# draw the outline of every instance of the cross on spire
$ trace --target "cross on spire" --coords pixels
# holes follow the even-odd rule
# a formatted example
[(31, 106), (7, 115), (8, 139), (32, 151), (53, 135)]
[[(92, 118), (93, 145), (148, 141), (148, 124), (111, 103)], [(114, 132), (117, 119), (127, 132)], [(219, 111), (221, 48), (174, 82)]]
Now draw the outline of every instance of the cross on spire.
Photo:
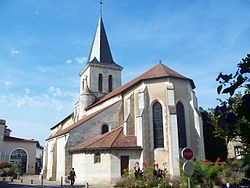
[(99, 1), (100, 7), (100, 11), (99, 9), (100, 13), (100, 16), (102, 16), (102, 10), (103, 6), (102, 8), (103, 4), (103, 1), (101, 0)]

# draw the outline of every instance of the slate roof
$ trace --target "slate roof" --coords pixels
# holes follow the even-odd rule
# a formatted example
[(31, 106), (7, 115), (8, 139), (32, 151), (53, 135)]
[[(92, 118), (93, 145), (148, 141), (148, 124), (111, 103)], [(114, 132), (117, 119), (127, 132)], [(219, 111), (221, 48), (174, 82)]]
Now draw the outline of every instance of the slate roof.
[(112, 149), (143, 149), (139, 146), (137, 146), (137, 140), (136, 136), (125, 136), (123, 133), (123, 127), (119, 127), (109, 132), (99, 136), (89, 141), (84, 142), (74, 147), (69, 151), (74, 152), (76, 152), (89, 150), (93, 150)]
[(98, 24), (94, 39), (92, 45), (88, 61), (90, 63), (97, 63), (104, 64), (117, 65), (113, 60), (111, 52), (109, 45), (107, 36), (105, 30), (102, 18), (100, 15), (98, 22)]
[(86, 109), (90, 109), (95, 106), (115, 96), (124, 92), (130, 88), (138, 84), (142, 81), (145, 80), (161, 78), (170, 77), (180, 79), (189, 80), (193, 89), (195, 88), (195, 86), (193, 80), (182, 75), (178, 73), (161, 63), (159, 63), (147, 71), (131, 81), (124, 85), (119, 87), (113, 91), (109, 93), (102, 98), (98, 101), (92, 105), (86, 108)]
[(115, 104), (117, 104), (115, 103), (111, 105), (110, 105), (99, 110), (89, 115), (85, 116), (81, 119), (74, 123), (68, 127), (64, 129), (62, 129), (62, 128), (57, 131), (54, 135), (52, 135), (47, 139), (45, 140), (49, 140), (56, 137), (63, 135), (67, 133), (71, 130), (77, 127), (87, 121), (104, 111)]

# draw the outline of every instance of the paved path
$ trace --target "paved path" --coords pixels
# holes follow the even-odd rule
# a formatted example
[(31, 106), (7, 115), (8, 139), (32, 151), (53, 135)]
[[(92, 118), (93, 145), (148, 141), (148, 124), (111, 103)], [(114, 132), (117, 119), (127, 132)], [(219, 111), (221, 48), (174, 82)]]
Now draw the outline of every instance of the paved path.
[[(43, 185), (41, 185), (41, 180), (39, 175), (34, 175), (30, 176), (21, 176), (19, 180), (13, 180), (13, 183), (9, 177), (5, 178), (0, 177), (0, 188), (19, 188), (17, 187), (24, 188), (33, 188), (37, 187), (42, 188), (42, 187), (49, 188), (56, 187), (73, 188), (69, 184), (65, 183), (61, 186), (61, 182), (55, 181), (49, 181), (45, 179), (43, 181)], [(111, 185), (90, 185), (87, 187), (92, 188), (110, 188), (113, 186)], [(83, 188), (86, 186), (84, 185), (74, 185), (73, 187), (76, 188)]]

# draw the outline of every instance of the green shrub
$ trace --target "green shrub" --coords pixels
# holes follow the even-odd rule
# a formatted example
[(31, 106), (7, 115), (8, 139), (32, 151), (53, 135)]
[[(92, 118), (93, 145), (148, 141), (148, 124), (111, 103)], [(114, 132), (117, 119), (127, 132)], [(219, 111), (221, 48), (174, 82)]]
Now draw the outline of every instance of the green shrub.
[(149, 165), (148, 167), (146, 163), (143, 163), (143, 169), (140, 169), (139, 164), (140, 163), (136, 163), (133, 171), (127, 171), (125, 172), (130, 172), (124, 176), (116, 181), (114, 187), (121, 187), (140, 188), (146, 188), (157, 187), (164, 188), (175, 187), (179, 187), (179, 181), (170, 181), (170, 180), (166, 175), (166, 169), (162, 170), (158, 168), (158, 164)]
[(8, 168), (12, 167), (13, 164), (9, 162), (1, 162), (0, 165), (0, 169)]

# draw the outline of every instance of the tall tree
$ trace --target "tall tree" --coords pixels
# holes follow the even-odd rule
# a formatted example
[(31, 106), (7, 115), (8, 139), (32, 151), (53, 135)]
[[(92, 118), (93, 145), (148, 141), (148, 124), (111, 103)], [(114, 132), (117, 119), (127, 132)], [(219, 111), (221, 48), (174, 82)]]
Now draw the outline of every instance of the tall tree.
[(218, 159), (219, 156), (224, 162), (227, 158), (227, 151), (226, 140), (223, 138), (215, 134), (215, 126), (213, 125), (214, 113), (214, 109), (208, 109), (208, 111), (207, 111), (202, 108), (200, 108), (199, 111), (200, 111), (203, 122), (203, 126), (204, 140), (205, 149), (206, 159), (207, 159), (214, 162), (215, 161)]
[[(225, 101), (220, 100), (220, 104), (215, 108), (215, 112), (216, 130), (220, 135), (225, 137), (228, 142), (238, 137), (240, 138), (245, 147), (245, 154), (249, 155), (250, 149), (250, 88), (250, 54), (246, 54), (248, 55), (240, 61), (237, 65), (238, 68), (234, 74), (224, 74), (221, 72), (216, 79), (220, 84), (217, 89), (218, 94), (229, 94), (229, 97)], [(236, 91), (243, 91), (243, 94), (239, 93), (235, 94)]]

